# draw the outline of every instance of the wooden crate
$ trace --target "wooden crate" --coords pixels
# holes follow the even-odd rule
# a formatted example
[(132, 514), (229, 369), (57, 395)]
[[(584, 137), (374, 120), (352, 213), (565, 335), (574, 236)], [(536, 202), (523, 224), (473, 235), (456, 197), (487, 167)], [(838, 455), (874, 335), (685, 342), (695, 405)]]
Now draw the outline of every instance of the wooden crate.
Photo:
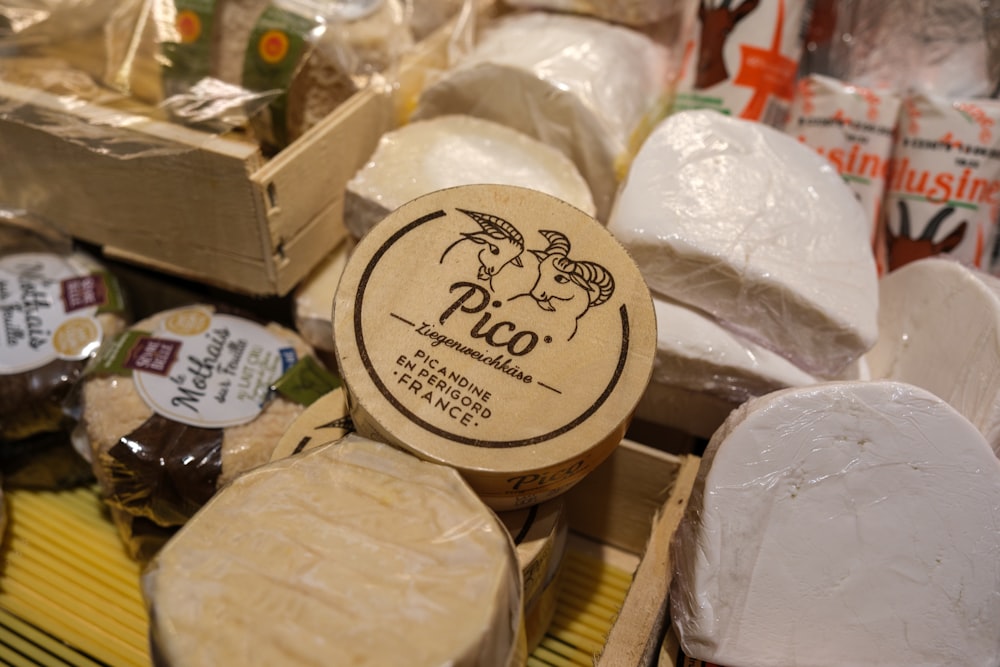
[(445, 68), (452, 26), (448, 24), (420, 44), (401, 64), (394, 94), (365, 89), (353, 96), (311, 130), (271, 159), (265, 159), (256, 144), (238, 136), (216, 135), (85, 102), (69, 104), (61, 97), (0, 80), (0, 206), (26, 209), (83, 241), (101, 246), (109, 256), (199, 282), (250, 295), (286, 295), (347, 233), (342, 220), (344, 185), (371, 154), (382, 134), (396, 125), (429, 71)]

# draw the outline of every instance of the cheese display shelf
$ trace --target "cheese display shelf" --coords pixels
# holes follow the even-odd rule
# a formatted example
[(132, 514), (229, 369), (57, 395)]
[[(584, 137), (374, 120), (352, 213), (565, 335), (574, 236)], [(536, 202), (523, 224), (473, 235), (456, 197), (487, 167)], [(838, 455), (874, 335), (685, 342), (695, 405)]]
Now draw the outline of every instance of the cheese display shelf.
[[(685, 506), (699, 459), (693, 456), (680, 457), (625, 440), (608, 461), (566, 495), (571, 531), (560, 574), (556, 610), (547, 632), (528, 659), (529, 667), (566, 667), (626, 664), (653, 665), (664, 627), (666, 576), (665, 548)], [(139, 588), (140, 566), (127, 556), (95, 487), (81, 487), (62, 491), (10, 490), (5, 497), (8, 518), (0, 574), (0, 665), (147, 667), (150, 663), (147, 639), (148, 619)]]

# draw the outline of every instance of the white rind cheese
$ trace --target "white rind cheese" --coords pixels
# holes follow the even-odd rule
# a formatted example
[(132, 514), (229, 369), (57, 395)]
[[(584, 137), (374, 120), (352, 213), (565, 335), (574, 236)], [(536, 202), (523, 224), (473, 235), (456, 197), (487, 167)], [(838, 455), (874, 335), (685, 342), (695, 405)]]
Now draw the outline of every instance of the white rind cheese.
[(388, 446), (348, 435), (345, 440), (258, 468), (237, 479), (200, 511), (161, 551), (142, 581), (151, 609), (151, 635), (158, 664), (192, 667), (227, 665), (376, 665), (506, 667), (524, 653), (519, 571), (510, 538), (496, 518), (451, 468), (421, 461)]
[(333, 353), (335, 349), (331, 318), (331, 306), (336, 288), (354, 244), (353, 240), (348, 238), (341, 242), (303, 281), (296, 289), (294, 295), (294, 321), (296, 329), (303, 339), (319, 351)]
[(749, 398), (787, 387), (815, 384), (818, 380), (777, 354), (725, 329), (705, 314), (654, 294), (653, 301), (657, 322), (657, 348), (651, 380), (636, 410), (638, 418), (706, 438), (710, 437), (733, 409)]
[(559, 198), (591, 215), (595, 213), (594, 203), (588, 186), (573, 163), (559, 151), (527, 135), (496, 123), (471, 116), (450, 115), (422, 121), (416, 121), (383, 135), (373, 155), (346, 185), (344, 224), (355, 237), (360, 238), (389, 213), (403, 204), (422, 195), (453, 186), (489, 183), (512, 185), (532, 188)]
[(414, 117), (421, 118), (460, 113), (496, 121), (552, 145), (571, 158), (589, 184), (597, 207), (597, 218), (606, 221), (619, 181), (632, 154), (633, 144), (646, 125), (662, 114), (668, 84), (669, 56), (667, 50), (642, 33), (589, 17), (524, 11), (499, 18), (485, 28), (476, 47), (449, 72), (422, 92)]
[(877, 277), (865, 215), (851, 191), (827, 161), (785, 134), (756, 122), (729, 118), (711, 110), (677, 112), (656, 127), (635, 158), (608, 226), (631, 253), (652, 290), (708, 312), (731, 329), (784, 356), (809, 373), (829, 378), (835, 376), (872, 346), (877, 338)]
[(839, 382), (782, 391), (746, 403), (733, 413), (708, 444), (686, 512), (672, 543), (674, 570), (670, 598), (672, 624), (687, 656), (723, 665), (802, 667), (872, 665), (1000, 666), (1000, 462), (971, 423), (931, 393), (903, 382)]
[(873, 377), (907, 382), (927, 389), (950, 404), (968, 419), (983, 433), (995, 452), (1000, 456), (1000, 279), (946, 258), (926, 258), (906, 265), (884, 276), (880, 282), (879, 340), (866, 357)]

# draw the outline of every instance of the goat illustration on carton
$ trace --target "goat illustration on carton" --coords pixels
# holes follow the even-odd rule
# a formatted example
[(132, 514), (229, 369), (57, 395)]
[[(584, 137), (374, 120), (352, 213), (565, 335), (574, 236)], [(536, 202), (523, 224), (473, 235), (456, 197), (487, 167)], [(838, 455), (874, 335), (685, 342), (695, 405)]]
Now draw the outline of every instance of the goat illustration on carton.
[(612, 274), (600, 263), (572, 258), (570, 238), (560, 232), (551, 230), (538, 230), (548, 244), (542, 249), (526, 248), (523, 234), (510, 222), (492, 214), (457, 209), (479, 225), (479, 231), (461, 233), (460, 238), (449, 245), (442, 254), (439, 262), (443, 263), (446, 257), (463, 243), (482, 246), (477, 252), (477, 280), (488, 283), (491, 293), (500, 291), (495, 283), (501, 272), (509, 267), (518, 273), (517, 277), (511, 277), (507, 284), (525, 285), (503, 300), (508, 302), (527, 297), (531, 298), (539, 309), (564, 322), (569, 322), (567, 340), (572, 339), (577, 330), (579, 320), (591, 309), (608, 301), (614, 293), (615, 283)]
[(939, 242), (933, 240), (943, 222), (955, 212), (954, 206), (947, 206), (939, 210), (933, 215), (917, 238), (912, 238), (908, 204), (900, 199), (897, 203), (899, 214), (899, 234), (894, 233), (890, 225), (886, 225), (888, 245), (889, 271), (894, 270), (912, 261), (952, 251), (960, 244), (964, 237), (968, 224), (965, 220)]

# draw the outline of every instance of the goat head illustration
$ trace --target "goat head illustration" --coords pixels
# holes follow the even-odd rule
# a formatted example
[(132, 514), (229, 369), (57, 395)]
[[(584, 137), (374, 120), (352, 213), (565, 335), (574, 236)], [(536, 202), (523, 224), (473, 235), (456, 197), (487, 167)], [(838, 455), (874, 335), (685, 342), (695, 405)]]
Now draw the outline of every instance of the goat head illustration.
[(694, 87), (698, 89), (704, 89), (724, 81), (729, 78), (723, 54), (723, 47), (728, 36), (740, 21), (757, 8), (760, 0), (745, 0), (736, 8), (732, 8), (733, 0), (724, 0), (716, 7), (707, 6), (711, 0), (701, 0), (698, 13), (700, 24), (700, 39)]
[(482, 281), (491, 282), (494, 276), (509, 264), (519, 267), (523, 266), (520, 256), (524, 251), (524, 240), (522, 234), (509, 222), (495, 215), (462, 209), (457, 209), (477, 223), (481, 231), (461, 233), (460, 238), (446, 248), (438, 263), (443, 263), (445, 256), (461, 243), (468, 242), (479, 247), (477, 257), (479, 264), (477, 278)]
[(893, 233), (891, 227), (886, 229), (888, 245), (889, 271), (894, 270), (910, 262), (943, 253), (950, 252), (959, 245), (964, 237), (968, 224), (965, 220), (941, 241), (935, 242), (933, 239), (944, 220), (954, 213), (954, 207), (949, 206), (941, 209), (930, 219), (918, 238), (911, 238), (909, 211), (905, 201), (899, 200), (898, 205), (900, 225), (898, 235)]

